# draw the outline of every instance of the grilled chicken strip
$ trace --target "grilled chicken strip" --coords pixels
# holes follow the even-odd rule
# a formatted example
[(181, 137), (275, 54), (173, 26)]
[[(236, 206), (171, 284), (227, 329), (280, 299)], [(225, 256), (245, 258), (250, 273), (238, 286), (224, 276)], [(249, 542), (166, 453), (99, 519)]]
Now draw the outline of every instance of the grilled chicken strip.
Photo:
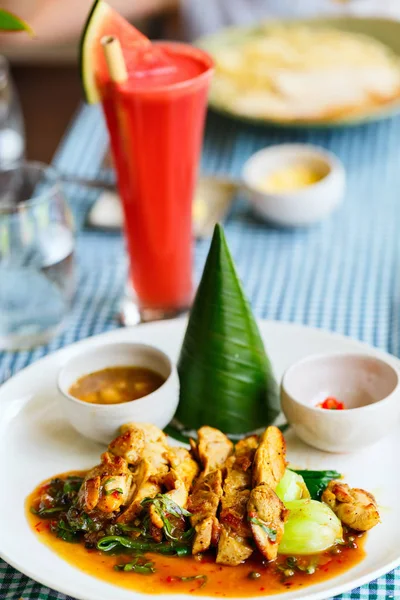
[(200, 476), (189, 498), (188, 509), (192, 514), (191, 519), (191, 523), (195, 530), (195, 534), (192, 549), (192, 554), (196, 554), (207, 551), (210, 546), (218, 543), (220, 528), (219, 522), (216, 516), (223, 491), (222, 486), (222, 473), (220, 469), (216, 469), (204, 475)]
[[(170, 447), (167, 456), (171, 469), (178, 479), (182, 481), (188, 493), (192, 486), (194, 480), (198, 474), (200, 469), (196, 461), (192, 458), (191, 454), (187, 449), (180, 447)], [(165, 485), (169, 488), (168, 481)]]
[(247, 508), (248, 518), (254, 539), (260, 552), (269, 560), (274, 560), (277, 556), (279, 544), (282, 538), (284, 529), (284, 523), (288, 515), (288, 511), (274, 492), (286, 469), (285, 450), (286, 452), (285, 442), (282, 434), (278, 428), (271, 426), (266, 429), (261, 437), (259, 446), (255, 454), (253, 466), (253, 486)]
[(363, 489), (351, 488), (346, 484), (339, 481), (330, 481), (321, 498), (332, 509), (343, 524), (357, 531), (363, 532), (369, 530), (379, 523), (380, 519), (376, 501), (373, 495)]
[(115, 455), (124, 458), (129, 464), (134, 465), (138, 464), (142, 457), (145, 444), (145, 437), (144, 430), (134, 426), (131, 428), (125, 430), (109, 444), (108, 450)]
[[(195, 453), (203, 466), (204, 474), (224, 466), (226, 460), (233, 450), (233, 444), (227, 437), (227, 436), (217, 429), (207, 426), (203, 426), (198, 431), (198, 441)], [(193, 442), (191, 439), (192, 450), (194, 446)]]
[(219, 541), (216, 562), (222, 564), (236, 566), (251, 556), (253, 548), (250, 542), (252, 534), (247, 518), (247, 505), (250, 497), (252, 474), (251, 468), (258, 443), (258, 436), (251, 436), (238, 442), (235, 447), (235, 455), (228, 458), (226, 465), (227, 472), (223, 486), (223, 496), (221, 500), (221, 510), (219, 518), (221, 526), (221, 535)]
[(197, 445), (191, 440), (192, 450), (202, 463), (203, 471), (200, 475), (189, 498), (188, 509), (192, 514), (191, 523), (195, 531), (192, 553), (196, 554), (206, 551), (210, 546), (218, 543), (220, 531), (220, 526), (217, 515), (220, 500), (223, 492), (222, 485), (222, 473), (221, 469), (232, 452), (233, 444), (222, 432), (212, 427), (204, 426), (198, 430), (198, 441)]
[(253, 469), (253, 487), (262, 483), (268, 485), (274, 491), (283, 476), (286, 468), (286, 446), (284, 438), (281, 432), (277, 427), (271, 426), (266, 429), (260, 438), (260, 442), (255, 455)]
[(266, 484), (261, 484), (252, 490), (247, 509), (248, 518), (255, 542), (259, 550), (267, 560), (274, 560), (277, 556), (279, 544), (282, 538), (284, 530), (284, 524), (288, 516), (289, 512), (273, 490)]
[[(199, 471), (199, 466), (193, 459), (189, 451), (184, 448), (176, 447), (170, 447), (166, 456), (171, 467), (169, 471), (165, 476), (163, 480), (163, 484), (168, 490), (165, 495), (182, 508), (186, 508), (192, 484)], [(154, 526), (159, 529), (162, 529), (163, 525), (162, 519), (152, 505), (149, 512), (151, 520)]]
[(131, 503), (127, 509), (118, 517), (117, 522), (122, 523), (127, 523), (133, 520), (142, 510), (141, 503), (145, 498), (156, 496), (161, 490), (163, 480), (169, 469), (167, 457), (169, 449), (166, 442), (167, 436), (158, 428), (150, 424), (145, 424), (138, 423), (134, 424), (128, 424), (121, 427), (122, 434), (137, 428), (143, 431), (144, 437), (144, 446), (141, 457), (141, 460), (133, 471), (134, 489), (133, 497)]
[(111, 513), (118, 510), (129, 503), (132, 496), (132, 489), (133, 477), (124, 458), (116, 456), (106, 451), (101, 457), (101, 464), (90, 470), (85, 477), (79, 492), (78, 500), (79, 504), (86, 512), (90, 512), (96, 509), (105, 513)]

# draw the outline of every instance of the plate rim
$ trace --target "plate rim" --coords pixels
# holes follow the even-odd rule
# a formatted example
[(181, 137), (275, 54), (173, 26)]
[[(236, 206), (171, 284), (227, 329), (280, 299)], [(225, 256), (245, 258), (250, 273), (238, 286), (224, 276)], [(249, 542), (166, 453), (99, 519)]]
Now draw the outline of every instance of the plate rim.
[[(122, 328), (116, 329), (83, 339), (45, 355), (19, 371), (0, 386), (0, 404), (7, 404), (7, 398), (2, 399), (3, 394), (7, 394), (9, 383), (13, 383), (15, 379), (24, 377), (27, 371), (34, 370), (51, 357), (59, 357), (74, 349), (94, 345), (100, 340), (102, 342), (120, 335), (125, 336), (129, 330), (138, 328)], [(273, 326), (309, 332), (322, 336), (326, 335), (339, 341), (354, 343), (364, 350), (377, 356), (383, 356), (400, 369), (400, 358), (363, 341), (326, 329), (292, 322), (262, 319), (257, 319), (258, 324), (262, 326)], [(327, 593), (331, 597), (351, 591), (369, 583), (390, 572), (400, 565), (400, 549), (399, 556), (380, 568), (365, 574), (352, 581), (342, 583), (324, 591), (312, 591), (312, 585), (305, 589), (311, 590), (302, 600), (327, 600)], [(52, 579), (44, 573), (37, 576), (29, 567), (19, 563), (8, 557), (6, 552), (1, 548), (1, 537), (0, 540), (0, 558), (13, 568), (34, 581), (50, 589), (79, 600), (103, 600), (95, 590), (94, 595), (83, 592), (76, 596), (76, 591), (69, 588), (69, 584), (59, 583), (55, 589)], [(185, 324), (188, 318), (181, 318), (144, 324), (139, 327), (148, 329)], [(94, 578), (99, 585), (104, 585), (111, 588), (124, 589), (102, 580)], [(172, 599), (179, 598), (186, 599), (192, 596), (185, 594), (167, 594)], [(132, 590), (133, 594), (138, 594), (137, 598), (143, 597), (145, 593)], [(0, 412), (0, 426), (4, 415), (6, 415), (6, 411)], [(28, 399), (26, 405), (34, 401), (34, 395)], [(146, 594), (150, 596), (164, 596), (161, 594)], [(284, 600), (285, 596), (284, 592), (278, 595)], [(215, 596), (203, 596), (203, 598), (215, 598)], [(275, 597), (266, 595), (265, 600)], [(11, 396), (9, 402), (14, 401)], [(78, 568), (72, 565), (72, 569)], [(238, 597), (231, 600), (239, 600)]]

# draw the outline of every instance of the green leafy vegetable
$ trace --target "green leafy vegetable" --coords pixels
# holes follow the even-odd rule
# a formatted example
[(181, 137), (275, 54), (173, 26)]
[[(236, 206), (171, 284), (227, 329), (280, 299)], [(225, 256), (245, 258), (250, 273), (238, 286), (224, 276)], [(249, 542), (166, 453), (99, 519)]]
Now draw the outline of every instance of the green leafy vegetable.
[(250, 516), (249, 521), (250, 522), (261, 528), (267, 535), (272, 542), (275, 542), (277, 537), (277, 531), (272, 529), (265, 524), (264, 522), (259, 519), (255, 517), (251, 517)]
[(63, 486), (63, 492), (65, 495), (72, 494), (76, 494), (79, 490), (81, 486), (83, 481), (83, 477), (74, 476), (70, 476), (66, 478), (66, 479)]
[(125, 548), (137, 552), (152, 552), (162, 554), (184, 556), (191, 554), (191, 547), (190, 545), (177, 542), (162, 542), (160, 543), (140, 540), (122, 536), (105, 536), (99, 540), (96, 547), (100, 550), (106, 552), (117, 551)]
[(179, 557), (183, 557), (191, 554), (191, 546), (176, 546), (175, 549), (176, 555)]
[(57, 478), (51, 480), (46, 489), (46, 498), (45, 502), (41, 502), (37, 510), (42, 516), (50, 515), (57, 510), (51, 512), (50, 509), (65, 510), (76, 500), (78, 493), (83, 481), (83, 477), (74, 476), (70, 476), (65, 479)]
[(56, 478), (51, 481), (46, 488), (44, 499), (40, 501), (39, 506), (30, 508), (32, 513), (44, 519), (52, 519), (51, 530), (59, 537), (67, 541), (76, 542), (78, 537), (76, 534), (80, 531), (87, 531), (91, 530), (89, 526), (90, 519), (83, 513), (74, 508), (79, 490), (82, 484), (83, 478), (78, 476), (70, 476), (65, 479)]
[(78, 532), (73, 530), (69, 525), (67, 521), (61, 519), (55, 523), (51, 523), (50, 528), (52, 532), (56, 534), (57, 537), (67, 542), (71, 543), (75, 543), (79, 542), (79, 537)]
[(193, 576), (173, 576), (172, 579), (174, 580), (178, 580), (184, 582), (188, 582), (197, 580), (201, 582), (199, 588), (201, 588), (205, 586), (209, 578), (205, 575), (195, 575)]
[[(186, 518), (191, 516), (191, 513), (177, 504), (165, 494), (158, 494), (153, 498), (146, 498), (141, 502), (141, 506), (145, 508), (152, 506), (163, 522), (163, 530), (167, 539), (174, 541), (185, 539), (187, 539), (192, 536), (193, 530), (185, 531), (186, 525)], [(172, 516), (176, 519), (171, 519)]]
[(60, 507), (44, 508), (38, 510), (31, 506), (30, 511), (34, 514), (41, 517), (45, 517), (53, 515), (62, 511), (66, 509), (64, 507)]
[(334, 513), (326, 504), (310, 499), (303, 499), (285, 503), (290, 512), (288, 519), (285, 524), (283, 537), (280, 543), (278, 552), (281, 554), (292, 555), (308, 555), (317, 554), (328, 549), (341, 540), (343, 535), (341, 523)]
[(333, 480), (339, 479), (343, 476), (340, 473), (334, 470), (317, 471), (315, 470), (304, 470), (290, 469), (293, 471), (303, 477), (311, 497), (314, 500), (320, 500), (322, 494), (325, 489), (330, 481)]
[(82, 532), (91, 532), (98, 531), (102, 526), (100, 522), (96, 522), (89, 517), (85, 512), (78, 509), (74, 506), (71, 506), (67, 512), (66, 517), (69, 526), (75, 533)]
[(309, 497), (310, 495), (308, 489), (302, 476), (295, 472), (289, 469), (286, 469), (283, 477), (280, 481), (275, 491), (280, 500), (285, 503), (291, 501)]
[(155, 567), (154, 562), (150, 561), (143, 557), (137, 557), (130, 562), (122, 564), (115, 565), (114, 569), (118, 571), (133, 572), (140, 574), (151, 574), (156, 571)]
[(185, 432), (179, 428), (178, 424), (173, 420), (170, 424), (165, 427), (163, 431), (167, 435), (182, 443), (188, 443), (189, 437), (193, 437), (189, 431)]
[(144, 499), (140, 504), (144, 507), (152, 504), (157, 511), (162, 519), (162, 513), (168, 513), (178, 518), (185, 517), (189, 517), (193, 515), (190, 512), (180, 506), (165, 494), (158, 494), (153, 498), (148, 497)]
[(195, 430), (206, 423), (230, 434), (243, 434), (272, 423), (280, 412), (278, 388), (255, 320), (241, 284), (221, 226), (216, 225), (205, 267), (191, 312), (178, 364), (180, 380), (180, 401), (176, 415), (176, 420), (184, 430)]
[(95, 532), (100, 530), (102, 526), (100, 522), (95, 522), (84, 512), (79, 510), (72, 505), (57, 521), (51, 522), (50, 527), (51, 531), (58, 537), (65, 541), (74, 543), (79, 541), (80, 537), (80, 534), (90, 532)]

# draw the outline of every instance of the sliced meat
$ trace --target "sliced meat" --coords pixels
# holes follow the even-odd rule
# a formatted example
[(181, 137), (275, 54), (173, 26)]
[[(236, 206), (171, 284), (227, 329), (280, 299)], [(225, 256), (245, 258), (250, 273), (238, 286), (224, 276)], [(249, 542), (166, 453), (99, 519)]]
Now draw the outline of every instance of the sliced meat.
[(258, 442), (258, 436), (251, 436), (238, 442), (235, 448), (235, 454), (226, 461), (226, 475), (223, 486), (223, 495), (221, 501), (221, 510), (219, 518), (221, 526), (221, 535), (219, 541), (216, 563), (234, 566), (249, 558), (253, 551), (253, 547), (251, 543), (252, 533), (247, 518), (247, 505), (250, 497), (252, 473), (251, 468)]
[(218, 519), (213, 516), (209, 516), (198, 523), (195, 527), (195, 535), (192, 549), (192, 553), (195, 555), (204, 552), (210, 548), (210, 546), (215, 546), (218, 542), (220, 531), (220, 527)]
[(379, 523), (380, 519), (376, 501), (373, 495), (363, 489), (351, 488), (346, 484), (339, 481), (330, 481), (321, 498), (335, 513), (342, 523), (350, 528), (361, 532), (369, 530)]
[(78, 500), (79, 506), (87, 512), (91, 512), (95, 509), (105, 513), (109, 513), (117, 511), (122, 507), (129, 503), (133, 492), (133, 477), (124, 458), (105, 452), (101, 457), (101, 464), (95, 467), (88, 472), (83, 482), (79, 493)]
[(147, 460), (142, 460), (133, 473), (134, 485), (134, 492), (132, 500), (127, 509), (118, 517), (117, 522), (126, 524), (136, 518), (142, 510), (141, 502), (146, 498), (156, 496), (161, 490), (160, 479), (153, 467)]
[(269, 485), (273, 491), (283, 477), (286, 467), (286, 446), (284, 438), (280, 430), (274, 426), (269, 426), (261, 436), (259, 445), (255, 455), (253, 469), (253, 487), (262, 483)]
[(167, 436), (161, 429), (151, 423), (144, 423), (130, 422), (121, 426), (120, 429), (121, 433), (125, 433), (126, 431), (139, 428), (143, 431), (147, 440), (159, 441), (166, 440)]
[(267, 560), (274, 560), (277, 556), (279, 544), (282, 538), (284, 530), (284, 524), (288, 516), (289, 512), (270, 486), (266, 484), (260, 484), (251, 491), (247, 509), (249, 522), (254, 539), (259, 550)]
[[(227, 436), (217, 429), (205, 426), (198, 430), (198, 439), (196, 453), (203, 466), (204, 474), (224, 466), (226, 460), (232, 452), (233, 448), (233, 444), (227, 437)], [(192, 443), (192, 450), (193, 448), (193, 441)]]
[(237, 566), (250, 557), (253, 552), (253, 548), (251, 541), (248, 537), (243, 538), (237, 535), (231, 536), (228, 530), (222, 526), (218, 546), (218, 550), (216, 562), (224, 565)]
[(191, 447), (193, 455), (202, 463), (203, 470), (195, 484), (188, 503), (188, 510), (192, 513), (191, 522), (195, 532), (192, 554), (196, 554), (206, 551), (210, 546), (218, 543), (220, 531), (220, 526), (217, 515), (220, 500), (222, 496), (222, 468), (232, 452), (233, 444), (220, 430), (211, 427), (205, 426), (198, 430), (198, 439), (197, 444), (191, 439)]
[(142, 459), (145, 460), (154, 467), (154, 469), (160, 472), (167, 472), (168, 468), (168, 462), (167, 457), (170, 449), (167, 443), (167, 437), (162, 430), (152, 424), (142, 423), (131, 423), (121, 426), (121, 433), (123, 434), (130, 430), (140, 429), (144, 435), (144, 447), (142, 453)]
[(139, 423), (124, 425), (121, 429), (123, 434), (127, 431), (137, 428), (142, 430), (144, 434), (144, 447), (142, 453), (142, 459), (133, 471), (134, 489), (133, 497), (130, 506), (118, 517), (117, 522), (122, 523), (127, 523), (133, 520), (142, 510), (141, 502), (148, 497), (153, 497), (161, 492), (163, 481), (169, 470), (168, 461), (168, 451), (170, 450), (166, 443), (167, 437), (160, 429), (150, 424), (144, 424)]
[(183, 480), (179, 476), (177, 472), (172, 468), (165, 477), (163, 482), (168, 491), (164, 495), (174, 502), (174, 503), (183, 508), (186, 508), (188, 500), (189, 493), (187, 488)]
[(133, 426), (133, 427), (125, 430), (109, 444), (108, 450), (115, 455), (124, 458), (130, 465), (136, 465), (141, 460), (145, 445), (145, 435), (143, 429)]
[[(165, 455), (171, 467), (163, 479), (163, 486), (168, 490), (164, 495), (181, 507), (186, 508), (191, 487), (194, 479), (198, 473), (199, 469), (198, 465), (193, 459), (189, 451), (184, 448), (175, 447), (171, 447)], [(149, 512), (151, 520), (154, 526), (159, 529), (163, 529), (163, 522), (159, 515), (152, 505)]]
[[(199, 467), (196, 461), (192, 457), (190, 453), (187, 449), (179, 447), (171, 447), (167, 454), (167, 458), (175, 478), (182, 481), (188, 493), (191, 489), (194, 480), (197, 476), (199, 472)], [(171, 489), (176, 486), (172, 486), (167, 481), (165, 486)]]
[(265, 430), (260, 439), (260, 443), (254, 457), (252, 478), (253, 486), (247, 507), (248, 518), (253, 536), (259, 550), (267, 560), (274, 560), (277, 555), (279, 544), (282, 538), (284, 529), (284, 523), (288, 516), (288, 512), (274, 491), (284, 474), (286, 467), (285, 453), (286, 449), (285, 442), (282, 434), (277, 427), (271, 426)]
[(83, 483), (80, 493), (80, 497), (82, 506), (86, 512), (90, 512), (94, 510), (99, 502), (101, 490), (101, 477), (98, 475), (93, 475), (93, 469), (89, 478), (86, 477)]
[(220, 528), (218, 520), (216, 516), (222, 494), (222, 474), (220, 468), (207, 474), (202, 474), (197, 481), (193, 490), (189, 497), (188, 505), (188, 509), (192, 514), (191, 519), (191, 523), (195, 530), (194, 543), (193, 541), (192, 553), (195, 554), (206, 551), (211, 545), (215, 545), (218, 541)]

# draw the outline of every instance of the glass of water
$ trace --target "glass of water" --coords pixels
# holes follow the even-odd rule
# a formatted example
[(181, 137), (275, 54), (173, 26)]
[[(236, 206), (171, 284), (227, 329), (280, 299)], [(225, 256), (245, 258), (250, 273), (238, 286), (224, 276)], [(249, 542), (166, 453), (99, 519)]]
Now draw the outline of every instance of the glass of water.
[(8, 63), (4, 56), (0, 55), (0, 169), (10, 165), (23, 158), (25, 149), (25, 140), (23, 118), (17, 93), (11, 77)]
[(56, 173), (53, 168), (37, 162), (22, 162), (7, 168), (0, 168), (0, 349), (7, 350), (25, 349), (48, 342), (50, 338), (60, 330), (69, 311), (74, 293), (74, 237), (72, 216)]

